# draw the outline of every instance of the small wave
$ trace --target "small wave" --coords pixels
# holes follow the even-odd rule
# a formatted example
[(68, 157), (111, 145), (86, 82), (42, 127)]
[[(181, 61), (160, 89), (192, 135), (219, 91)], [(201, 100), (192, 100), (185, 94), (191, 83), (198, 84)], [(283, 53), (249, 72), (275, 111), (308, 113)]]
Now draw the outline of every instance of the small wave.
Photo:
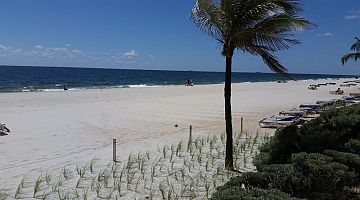
[(126, 85), (130, 88), (139, 88), (152, 87), (159, 87), (157, 86), (153, 86), (155, 85), (151, 86), (144, 84), (140, 84), (138, 85)]
[(38, 91), (43, 92), (57, 92), (64, 91), (64, 89), (38, 89)]
[[(36, 91), (45, 92), (60, 92), (65, 90), (63, 89), (39, 89)], [(87, 88), (69, 88), (68, 91), (76, 91), (87, 90)]]

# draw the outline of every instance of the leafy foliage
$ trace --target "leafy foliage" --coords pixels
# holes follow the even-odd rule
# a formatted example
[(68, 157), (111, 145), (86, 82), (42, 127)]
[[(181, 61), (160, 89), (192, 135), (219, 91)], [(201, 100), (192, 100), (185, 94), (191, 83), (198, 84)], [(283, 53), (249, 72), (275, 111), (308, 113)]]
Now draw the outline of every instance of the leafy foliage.
[(358, 154), (360, 155), (360, 140), (352, 139), (350, 139), (345, 145), (346, 150), (349, 152), (353, 153)]
[(233, 53), (235, 49), (255, 55), (260, 56), (268, 67), (275, 72), (285, 75), (286, 70), (277, 59), (274, 53), (281, 50), (287, 49), (291, 46), (300, 42), (293, 37), (293, 32), (306, 29), (312, 24), (301, 16), (302, 9), (299, 3), (294, 0), (263, 0), (259, 1), (237, 0), (222, 0), (218, 1), (208, 0), (197, 0), (195, 5), (191, 13), (191, 19), (201, 30), (220, 42), (223, 46), (222, 56), (232, 57)]
[[(325, 149), (330, 149), (342, 151), (359, 152), (360, 142), (355, 139), (360, 139), (360, 105), (355, 105), (353, 106), (347, 107), (340, 109), (332, 109), (322, 113), (320, 117), (310, 122), (299, 128), (296, 126), (290, 126), (277, 130), (273, 138), (267, 143), (260, 148), (260, 152), (266, 153), (269, 158), (266, 160), (270, 163), (287, 163), (290, 161), (292, 153), (307, 152), (318, 152), (322, 153)], [(256, 159), (255, 164), (261, 168), (260, 164), (267, 164)]]
[(308, 154), (304, 152), (297, 154), (293, 154), (292, 161), (294, 168), (295, 173), (301, 181), (298, 186), (298, 194), (294, 194), (303, 197), (314, 199), (346, 199), (346, 196), (350, 193), (344, 188), (354, 186), (358, 183), (358, 179), (355, 173), (351, 172), (348, 166), (335, 162), (333, 158), (319, 153), (314, 153)]
[(356, 42), (351, 46), (351, 50), (354, 51), (354, 52), (346, 54), (342, 57), (341, 61), (343, 65), (350, 60), (358, 61), (356, 60), (360, 59), (360, 39), (357, 37), (355, 37)]
[(220, 190), (214, 194), (211, 198), (211, 200), (252, 200), (256, 199), (261, 200), (296, 200), (299, 198), (294, 198), (289, 195), (289, 194), (282, 192), (278, 190), (266, 190), (257, 188), (247, 189), (242, 188), (240, 187), (235, 186), (231, 187), (225, 188), (222, 190)]
[[(353, 199), (360, 199), (360, 194), (352, 192), (351, 188), (359, 187), (360, 183), (360, 105), (355, 105), (339, 109), (333, 109), (322, 113), (320, 117), (300, 127), (292, 126), (277, 130), (275, 134), (268, 142), (261, 146), (259, 154), (255, 157), (254, 164), (257, 166), (258, 172), (249, 173), (245, 173), (240, 176), (230, 179), (225, 185), (218, 188), (218, 192), (213, 195), (217, 195), (225, 190), (229, 195), (238, 193), (233, 188), (244, 187), (251, 190), (255, 189), (272, 190), (279, 190), (293, 197), (312, 199), (328, 199), (332, 200)], [(244, 189), (238, 189), (238, 192), (243, 192)]]

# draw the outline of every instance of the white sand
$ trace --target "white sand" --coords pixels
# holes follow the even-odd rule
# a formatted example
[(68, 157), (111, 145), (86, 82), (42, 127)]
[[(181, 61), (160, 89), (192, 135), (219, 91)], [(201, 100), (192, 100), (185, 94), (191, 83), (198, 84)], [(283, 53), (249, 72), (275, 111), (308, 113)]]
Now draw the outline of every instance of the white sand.
[[(112, 139), (116, 138), (118, 142), (117, 149), (119, 159), (123, 159), (131, 152), (135, 152), (154, 149), (159, 145), (165, 143), (170, 144), (187, 137), (189, 126), (193, 124), (194, 134), (201, 135), (206, 135), (210, 133), (219, 133), (224, 131), (224, 110), (223, 85), (204, 85), (195, 87), (172, 86), (153, 88), (139, 88), (52, 92), (26, 93), (0, 93), (0, 122), (5, 123), (12, 132), (7, 136), (0, 137), (0, 188), (4, 186), (14, 188), (19, 183), (23, 176), (32, 170), (40, 172), (52, 168), (60, 168), (67, 164), (82, 163), (87, 163), (94, 158), (100, 158), (104, 160), (112, 160)], [(262, 118), (296, 107), (304, 103), (313, 103), (319, 100), (328, 100), (342, 97), (329, 94), (329, 90), (336, 90), (338, 86), (324, 86), (315, 91), (308, 90), (306, 86), (313, 84), (331, 82), (341, 83), (343, 80), (326, 80), (289, 82), (284, 84), (270, 82), (264, 83), (251, 83), (233, 84), (232, 102), (234, 130), (239, 131), (240, 116), (244, 117), (245, 129), (253, 133), (259, 128), (257, 123)], [(342, 88), (347, 92), (359, 92), (358, 87)], [(174, 124), (180, 125), (177, 129)]]

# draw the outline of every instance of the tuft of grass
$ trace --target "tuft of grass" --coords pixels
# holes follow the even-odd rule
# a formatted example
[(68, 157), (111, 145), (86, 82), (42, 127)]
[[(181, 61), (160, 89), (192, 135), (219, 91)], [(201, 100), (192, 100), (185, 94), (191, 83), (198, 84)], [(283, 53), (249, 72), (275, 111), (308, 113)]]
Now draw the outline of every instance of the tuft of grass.
[[(156, 151), (132, 154), (128, 155), (127, 162), (121, 163), (116, 163), (110, 162), (102, 167), (97, 164), (95, 169), (95, 163), (93, 159), (83, 167), (78, 166), (69, 171), (70, 167), (64, 167), (61, 171), (60, 176), (51, 177), (47, 171), (46, 175), (35, 183), (38, 187), (32, 195), (37, 198), (78, 199), (118, 199), (132, 197), (136, 199), (146, 194), (149, 199), (192, 199), (200, 197), (209, 198), (216, 188), (221, 185), (236, 174), (226, 173), (223, 166), (223, 161), (225, 154), (225, 133), (217, 135), (208, 135), (204, 138), (198, 137), (194, 138), (190, 134), (187, 141), (181, 141), (173, 145), (158, 146)], [(262, 142), (266, 140), (266, 136), (254, 135), (253, 136), (242, 134), (234, 134), (234, 163), (237, 168), (248, 167), (247, 170), (252, 169), (249, 164), (257, 152), (257, 148)], [(18, 187), (17, 197), (22, 198), (25, 194), (23, 189), (24, 181), (22, 181)], [(73, 186), (73, 188), (61, 187), (64, 184)], [(40, 195), (40, 191), (50, 195)], [(44, 187), (46, 182), (48, 187)], [(59, 180), (55, 183), (56, 178)]]
[(5, 188), (1, 188), (0, 191), (0, 200), (4, 200), (8, 199), (8, 198), (10, 195), (6, 189)]
[(48, 186), (50, 185), (51, 181), (51, 176), (47, 171), (45, 175), (45, 180)]
[(42, 175), (40, 175), (35, 182), (33, 190), (33, 198), (36, 198), (37, 197), (37, 193), (41, 190), (41, 185), (43, 181), (43, 178), (40, 176)]
[(68, 169), (64, 166), (62, 170), (62, 174), (65, 180), (69, 180), (71, 177), (71, 175), (69, 169)]

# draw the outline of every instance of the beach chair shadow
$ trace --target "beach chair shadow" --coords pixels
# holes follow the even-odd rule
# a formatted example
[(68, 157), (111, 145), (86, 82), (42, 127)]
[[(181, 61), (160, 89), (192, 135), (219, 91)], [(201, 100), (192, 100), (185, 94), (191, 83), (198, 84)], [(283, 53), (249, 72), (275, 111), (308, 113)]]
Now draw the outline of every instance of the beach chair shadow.
[(0, 136), (6, 136), (9, 135), (5, 132), (0, 132)]

